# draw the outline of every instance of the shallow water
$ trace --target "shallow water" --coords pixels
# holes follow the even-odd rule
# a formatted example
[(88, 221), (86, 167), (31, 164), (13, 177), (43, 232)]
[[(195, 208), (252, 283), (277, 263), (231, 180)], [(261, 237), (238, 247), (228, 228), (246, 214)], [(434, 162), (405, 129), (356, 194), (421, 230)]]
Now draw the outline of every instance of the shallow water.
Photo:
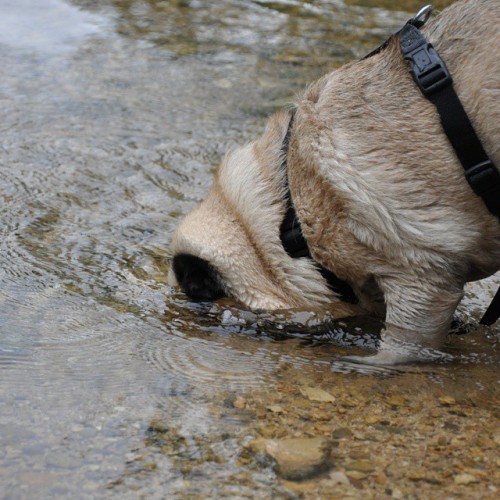
[[(206, 194), (214, 168), (225, 151), (256, 136), (270, 113), (288, 102), (305, 84), (330, 69), (367, 52), (418, 9), (421, 3), (361, 0), (267, 1), (1, 0), (0, 5), (0, 233), (0, 498), (190, 497), (291, 496), (304, 493), (281, 481), (269, 463), (244, 457), (247, 443), (254, 437), (331, 435), (337, 428), (349, 427), (355, 436), (335, 460), (337, 470), (348, 470), (350, 453), (362, 444), (374, 460), (378, 452), (362, 439), (364, 431), (385, 432), (365, 422), (366, 413), (380, 414), (380, 422), (395, 421), (436, 409), (429, 432), (463, 433), (461, 448), (484, 450), (475, 462), (459, 453), (448, 461), (440, 483), (425, 480), (425, 488), (454, 486), (453, 476), (463, 471), (477, 475), (476, 491), (493, 495), (499, 482), (498, 464), (488, 458), (498, 444), (500, 328), (479, 328), (476, 322), (500, 280), (495, 278), (470, 287), (459, 312), (466, 335), (452, 335), (444, 351), (452, 357), (446, 362), (385, 371), (356, 366), (340, 361), (341, 356), (373, 347), (380, 325), (367, 318), (339, 323), (320, 311), (294, 311), (277, 315), (251, 313), (228, 301), (213, 305), (194, 305), (166, 285), (170, 237), (177, 222)], [(394, 471), (381, 462), (364, 479), (351, 474), (346, 495), (385, 494), (387, 489), (423, 488), (411, 475), (414, 460)], [(335, 405), (308, 401), (297, 388), (311, 385), (323, 387), (337, 398)], [(427, 454), (410, 427), (403, 432), (407, 441), (415, 440), (414, 458)], [(384, 403), (397, 396), (407, 405)], [(314, 411), (328, 411), (329, 419), (316, 417)], [(374, 481), (383, 472), (389, 484)], [(442, 404), (444, 396), (455, 399), (453, 404)], [(267, 410), (278, 403), (284, 411)], [(312, 494), (328, 495), (318, 488)]]

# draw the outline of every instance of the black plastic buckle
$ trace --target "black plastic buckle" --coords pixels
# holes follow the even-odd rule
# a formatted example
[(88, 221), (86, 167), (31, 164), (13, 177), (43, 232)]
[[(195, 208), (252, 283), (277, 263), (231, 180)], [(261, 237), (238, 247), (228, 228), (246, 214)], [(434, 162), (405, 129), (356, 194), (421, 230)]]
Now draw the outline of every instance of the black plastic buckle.
[(489, 192), (500, 188), (500, 175), (493, 164), (490, 160), (486, 160), (468, 169), (465, 174), (468, 181), (474, 191), (477, 195), (482, 196)]
[(410, 61), (412, 76), (424, 95), (429, 96), (453, 82), (452, 78), (444, 62), (430, 43), (419, 46), (413, 50), (405, 54), (405, 58)]

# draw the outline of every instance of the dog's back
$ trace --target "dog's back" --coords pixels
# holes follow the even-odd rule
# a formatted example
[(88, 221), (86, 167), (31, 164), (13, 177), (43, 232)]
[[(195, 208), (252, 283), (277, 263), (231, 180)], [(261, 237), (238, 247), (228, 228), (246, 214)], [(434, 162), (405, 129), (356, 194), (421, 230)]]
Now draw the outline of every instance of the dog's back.
[[(400, 266), (427, 273), (456, 267), (456, 272), (471, 281), (494, 273), (500, 264), (500, 224), (468, 186), (462, 167), (443, 130), (434, 105), (423, 97), (408, 71), (408, 67), (400, 52), (398, 41), (394, 38), (386, 49), (365, 61), (352, 63), (327, 75), (308, 89), (299, 103), (296, 121), (297, 139), (292, 145), (293, 153), (289, 168), (290, 185), (307, 238), (326, 250), (338, 248), (341, 237), (356, 238), (346, 247), (363, 246), (358, 251), (372, 253), (372, 260), (391, 259)], [(496, 0), (462, 0), (428, 23), (424, 31), (448, 65), (460, 98), (492, 160), (500, 166), (500, 80), (499, 39), (500, 3)], [(340, 207), (335, 217), (325, 210), (324, 202), (314, 195), (326, 182), (331, 186), (329, 196)], [(328, 253), (322, 257), (329, 262), (342, 262), (345, 257)]]

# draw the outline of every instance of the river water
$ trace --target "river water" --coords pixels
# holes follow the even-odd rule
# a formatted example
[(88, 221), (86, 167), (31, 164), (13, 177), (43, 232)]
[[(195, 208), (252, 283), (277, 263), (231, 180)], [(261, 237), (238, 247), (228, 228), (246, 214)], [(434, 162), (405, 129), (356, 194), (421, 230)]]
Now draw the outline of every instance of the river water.
[[(289, 102), (304, 85), (334, 67), (368, 52), (421, 6), (421, 2), (380, 0), (252, 1), (142, 0), (0, 0), (0, 498), (184, 498), (328, 496), (330, 478), (299, 486), (282, 481), (271, 462), (247, 454), (247, 444), (255, 437), (343, 436), (333, 468), (350, 479), (338, 486), (347, 496), (415, 494), (428, 488), (467, 488), (455, 477), (470, 474), (474, 491), (494, 495), (500, 479), (494, 455), (498, 450), (500, 328), (478, 328), (477, 321), (500, 280), (494, 278), (470, 287), (458, 315), (466, 335), (451, 335), (446, 347), (449, 362), (387, 371), (350, 366), (340, 356), (372, 346), (379, 325), (369, 320), (337, 322), (321, 311), (294, 311), (277, 315), (252, 313), (229, 301), (197, 306), (166, 285), (170, 238), (178, 220), (206, 195), (215, 167), (225, 151), (257, 136), (270, 113)], [(398, 438), (415, 444), (410, 453), (395, 442), (388, 454), (406, 456), (395, 470), (375, 445)], [(335, 397), (337, 404), (313, 401), (299, 388), (319, 385)], [(415, 462), (424, 469), (431, 453), (432, 468), (443, 468), (442, 477), (413, 478)], [(426, 426), (426, 435), (438, 443), (432, 454), (419, 440), (418, 425)], [(372, 470), (357, 470), (348, 464), (357, 457), (374, 464)], [(477, 460), (459, 453), (477, 448)], [(423, 418), (405, 427), (417, 413)]]

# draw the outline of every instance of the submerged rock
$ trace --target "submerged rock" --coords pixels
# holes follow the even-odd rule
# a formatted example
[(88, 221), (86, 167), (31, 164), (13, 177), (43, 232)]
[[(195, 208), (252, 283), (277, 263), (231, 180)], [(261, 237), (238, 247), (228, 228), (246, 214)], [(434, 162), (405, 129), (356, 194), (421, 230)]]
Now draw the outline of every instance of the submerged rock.
[(329, 479), (335, 484), (350, 485), (350, 483), (349, 479), (345, 473), (341, 471), (332, 471), (334, 472), (330, 473)]
[(456, 404), (456, 400), (453, 397), (447, 395), (439, 397), (439, 403), (444, 406), (452, 406)]
[(331, 465), (331, 457), (330, 459), (332, 445), (331, 441), (320, 437), (313, 438), (294, 438), (278, 440), (266, 439), (258, 439), (251, 443), (251, 448), (257, 452), (262, 452), (273, 458), (276, 463), (276, 472), (281, 478), (294, 481), (308, 479), (329, 469)]
[(335, 403), (335, 398), (331, 394), (320, 388), (312, 387), (305, 386), (300, 388), (301, 394), (306, 397), (310, 400), (316, 402), (324, 402)]
[(462, 485), (466, 485), (475, 483), (479, 483), (479, 479), (473, 475), (468, 473), (461, 473), (463, 474), (459, 474), (454, 477), (454, 482), (457, 484)]

